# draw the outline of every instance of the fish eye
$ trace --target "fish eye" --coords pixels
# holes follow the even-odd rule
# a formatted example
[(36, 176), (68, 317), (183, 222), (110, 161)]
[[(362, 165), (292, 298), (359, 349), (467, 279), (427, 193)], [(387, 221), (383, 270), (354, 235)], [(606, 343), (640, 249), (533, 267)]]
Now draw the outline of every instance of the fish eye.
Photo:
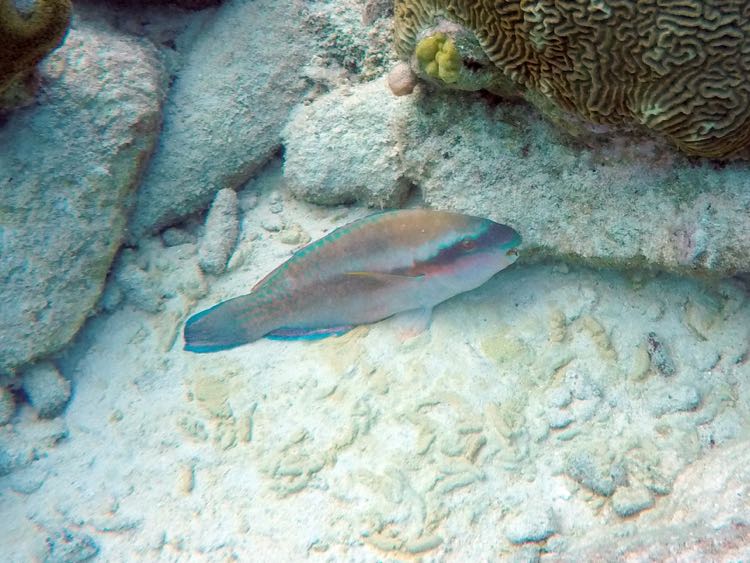
[(468, 238), (461, 241), (461, 245), (463, 249), (469, 250), (474, 249), (476, 246), (476, 241)]

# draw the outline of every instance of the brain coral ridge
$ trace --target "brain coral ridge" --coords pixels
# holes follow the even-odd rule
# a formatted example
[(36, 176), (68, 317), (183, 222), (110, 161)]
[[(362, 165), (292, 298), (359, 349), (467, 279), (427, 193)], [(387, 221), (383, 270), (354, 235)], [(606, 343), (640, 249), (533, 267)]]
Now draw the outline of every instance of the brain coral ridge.
[(638, 124), (663, 135), (689, 154), (726, 158), (750, 147), (750, 0), (395, 0), (395, 46), (402, 60), (412, 60), (419, 42), (430, 36), (445, 21), (473, 35), (495, 71), (511, 81), (530, 101), (541, 97), (562, 111), (573, 113), (592, 123), (617, 125)]

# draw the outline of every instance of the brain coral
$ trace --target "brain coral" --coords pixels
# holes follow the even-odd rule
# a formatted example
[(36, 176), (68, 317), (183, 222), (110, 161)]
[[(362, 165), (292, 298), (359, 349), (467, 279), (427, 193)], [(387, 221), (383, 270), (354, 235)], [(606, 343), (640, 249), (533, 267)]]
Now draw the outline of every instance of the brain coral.
[[(419, 43), (437, 33), (451, 33), (463, 59), (463, 77), (450, 86), (468, 89), (486, 88), (502, 79), (548, 114), (568, 112), (593, 123), (612, 125), (639, 124), (663, 135), (689, 154), (726, 158), (750, 147), (750, 0), (395, 0), (395, 45), (400, 58), (411, 63), (422, 77), (429, 77), (414, 56)], [(488, 72), (496, 77), (488, 81)]]
[(16, 79), (33, 69), (34, 65), (62, 42), (70, 22), (72, 7), (70, 0), (36, 0), (30, 14), (24, 15), (16, 9), (14, 0), (0, 0), (0, 93), (10, 87)]

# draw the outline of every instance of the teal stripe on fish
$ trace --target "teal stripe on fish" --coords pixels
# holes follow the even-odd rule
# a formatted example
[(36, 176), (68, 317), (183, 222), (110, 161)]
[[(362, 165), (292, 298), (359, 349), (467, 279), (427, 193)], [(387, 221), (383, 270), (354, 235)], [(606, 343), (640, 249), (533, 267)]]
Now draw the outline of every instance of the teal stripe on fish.
[(340, 333), (342, 328), (378, 321), (400, 312), (416, 309), (429, 310), (435, 305), (457, 294), (477, 287), (516, 260), (521, 238), (514, 229), (487, 219), (454, 213), (428, 210), (403, 210), (376, 214), (343, 226), (302, 249), (256, 284), (251, 293), (225, 301), (188, 319), (184, 332), (186, 351), (209, 352), (227, 349), (267, 336), (274, 338), (317, 338)]

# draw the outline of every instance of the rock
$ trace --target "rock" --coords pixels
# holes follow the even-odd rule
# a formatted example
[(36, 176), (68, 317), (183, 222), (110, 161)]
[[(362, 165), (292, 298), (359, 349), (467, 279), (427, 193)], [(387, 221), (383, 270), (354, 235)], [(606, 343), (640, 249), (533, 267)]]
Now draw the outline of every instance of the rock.
[[(750, 164), (735, 161), (719, 168), (708, 160), (692, 159), (655, 143), (615, 136), (587, 147), (565, 139), (525, 105), (490, 103), (477, 94), (431, 92), (398, 98), (383, 93), (383, 80), (371, 83), (339, 88), (300, 110), (285, 132), (285, 172), (296, 193), (315, 202), (340, 203), (354, 199), (372, 204), (398, 193), (394, 180), (419, 187), (425, 205), (486, 216), (515, 227), (524, 236), (523, 256), (574, 259), (597, 265), (631, 268), (652, 267), (683, 274), (733, 275), (745, 271), (750, 260), (750, 232), (746, 227), (750, 196)], [(317, 147), (302, 135), (321, 134)], [(336, 177), (350, 179), (356, 187), (348, 189)], [(318, 169), (302, 159), (313, 159), (321, 163)], [(386, 167), (378, 171), (376, 162)]]
[(645, 487), (641, 485), (634, 485), (636, 486), (619, 487), (612, 496), (612, 505), (615, 512), (622, 517), (628, 517), (636, 514), (654, 505), (654, 500), (649, 490)]
[(566, 463), (565, 472), (570, 477), (586, 488), (597, 494), (607, 497), (613, 494), (617, 485), (615, 472), (605, 460), (595, 456), (586, 451), (582, 451), (571, 454)]
[(509, 541), (515, 544), (544, 541), (557, 531), (553, 516), (549, 510), (531, 509), (510, 520), (506, 528), (505, 534)]
[(0, 128), (0, 288), (0, 342), (0, 371), (12, 370), (61, 348), (75, 335), (99, 299), (111, 263), (123, 237), (129, 198), (152, 149), (159, 130), (164, 78), (152, 49), (146, 43), (109, 31), (101, 32), (79, 23), (68, 35), (64, 45), (45, 60), (40, 68), (43, 78), (37, 105), (14, 112)]
[(191, 214), (207, 207), (216, 192), (224, 188), (237, 188), (274, 154), (280, 144), (280, 132), (291, 109), (302, 100), (308, 86), (302, 78), (303, 69), (315, 51), (315, 43), (304, 27), (306, 8), (295, 2), (232, 0), (220, 7), (212, 21), (198, 38), (186, 58), (184, 69), (171, 89), (165, 110), (164, 124), (157, 151), (149, 166), (139, 191), (136, 208), (130, 222), (130, 229), (134, 237), (168, 226)]
[(750, 449), (746, 440), (728, 447), (712, 450), (711, 454), (691, 465), (676, 480), (672, 494), (636, 520), (639, 527), (635, 533), (624, 536), (616, 530), (603, 530), (603, 538), (599, 540), (586, 539), (587, 545), (571, 547), (566, 554), (569, 560), (595, 561), (616, 560), (633, 560), (646, 561), (667, 560), (682, 561), (747, 560), (750, 556), (750, 514), (747, 507), (747, 500), (750, 494)]
[(157, 313), (163, 309), (163, 296), (156, 282), (148, 272), (124, 255), (120, 260), (115, 270), (115, 277), (117, 284), (126, 297), (128, 302), (139, 309), (152, 314)]
[(279, 239), (282, 243), (292, 245), (306, 244), (306, 243), (310, 242), (311, 238), (309, 234), (298, 224), (294, 224), (282, 230)]
[(12, 393), (7, 389), (3, 387), (0, 387), (0, 426), (9, 423), (15, 411), (15, 402)]
[(239, 232), (238, 203), (236, 192), (230, 189), (223, 189), (218, 192), (206, 218), (205, 231), (199, 247), (199, 263), (204, 272), (212, 274), (221, 274), (226, 268), (227, 263), (236, 244)]
[(559, 408), (561, 409), (569, 406), (572, 401), (572, 394), (570, 389), (567, 385), (563, 384), (550, 389), (547, 393), (547, 404), (553, 407)]
[(269, 232), (279, 232), (284, 228), (284, 224), (281, 218), (277, 215), (272, 215), (261, 221), (261, 227), (265, 230)]
[(661, 383), (653, 387), (648, 394), (648, 405), (650, 413), (654, 416), (659, 417), (672, 413), (684, 411), (691, 411), (697, 409), (701, 403), (701, 397), (699, 391), (694, 386), (687, 384), (668, 384)]
[[(396, 206), (402, 203), (408, 192), (409, 184), (404, 176), (396, 138), (393, 132), (407, 104), (390, 94), (382, 80), (376, 80), (353, 90), (341, 89), (320, 98), (316, 102), (298, 109), (283, 132), (285, 150), (284, 175), (290, 190), (299, 197), (317, 204), (336, 204), (357, 201), (381, 208)], [(350, 120), (356, 123), (356, 127), (349, 126)]]
[(23, 373), (22, 380), (22, 388), (28, 399), (30, 404), (34, 407), (41, 418), (53, 418), (62, 413), (71, 395), (71, 386), (70, 381), (64, 378), (53, 364), (49, 362), (44, 362), (33, 366)]
[(98, 545), (92, 537), (80, 531), (75, 531), (67, 529), (61, 529), (48, 537), (46, 541), (48, 548), (48, 552), (44, 563), (78, 563), (90, 560), (98, 554), (100, 549)]

